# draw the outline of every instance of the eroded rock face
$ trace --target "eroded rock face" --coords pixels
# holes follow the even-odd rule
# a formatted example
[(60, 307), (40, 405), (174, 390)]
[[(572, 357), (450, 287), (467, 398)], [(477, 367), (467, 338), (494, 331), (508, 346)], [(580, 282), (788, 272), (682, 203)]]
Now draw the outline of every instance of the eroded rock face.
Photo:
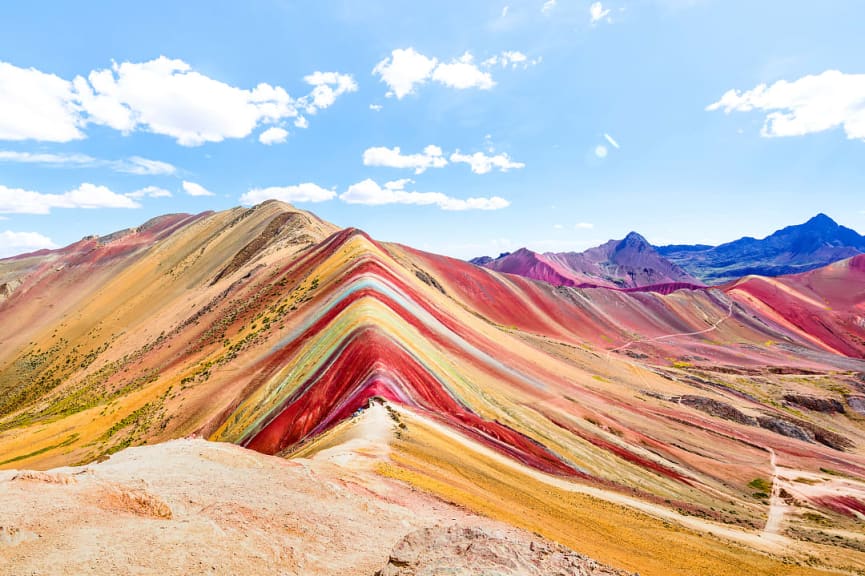
[(753, 417), (745, 414), (736, 408), (726, 403), (709, 398), (695, 395), (684, 395), (679, 398), (680, 403), (694, 408), (714, 416), (733, 421), (742, 424), (753, 426), (757, 425), (757, 420)]
[(860, 414), (865, 415), (865, 396), (849, 396), (847, 399), (847, 404), (856, 412)]
[(627, 573), (608, 567), (558, 544), (536, 537), (523, 540), (511, 533), (494, 533), (478, 527), (436, 526), (413, 532), (405, 536), (394, 548), (386, 565), (375, 574), (379, 576), (430, 576), (442, 574), (457, 575), (495, 574), (499, 576), (537, 576), (553, 574), (564, 576), (621, 576)]
[(786, 402), (794, 404), (813, 411), (828, 413), (844, 413), (844, 408), (841, 402), (835, 399), (829, 398), (823, 398), (814, 396), (794, 394), (785, 394), (783, 398)]
[(762, 417), (758, 419), (761, 427), (787, 437), (793, 438), (807, 442), (813, 442), (814, 438), (813, 434), (809, 434), (809, 432), (798, 425), (782, 419), (773, 417)]

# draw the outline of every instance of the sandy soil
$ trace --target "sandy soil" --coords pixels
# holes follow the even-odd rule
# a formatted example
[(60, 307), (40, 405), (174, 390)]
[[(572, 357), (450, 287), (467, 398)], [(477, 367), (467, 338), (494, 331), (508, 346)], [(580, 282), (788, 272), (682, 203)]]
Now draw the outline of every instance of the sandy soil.
[(0, 574), (368, 574), (384, 566), (394, 545), (409, 532), (439, 524), (504, 528), (494, 522), (473, 516), (395, 482), (362, 471), (351, 471), (322, 459), (289, 461), (252, 452), (233, 445), (188, 439), (129, 449), (100, 464), (42, 472), (2, 471), (0, 479)]
[[(486, 561), (497, 549), (506, 564), (514, 558), (530, 558), (540, 550), (560, 550), (559, 546), (505, 524), (470, 514), (402, 483), (379, 476), (372, 470), (387, 457), (395, 425), (384, 405), (375, 404), (348, 422), (338, 443), (308, 458), (287, 459), (264, 455), (234, 445), (195, 439), (185, 439), (124, 450), (103, 463), (44, 471), (0, 471), (0, 575), (131, 574), (371, 574), (386, 567), (408, 535), (422, 562), (414, 567), (424, 573), (424, 558), (441, 563), (443, 558), (459, 573), (472, 573), (472, 554), (452, 558), (445, 548), (454, 544), (440, 535), (474, 533), (487, 546)], [(568, 552), (568, 574), (614, 574), (590, 559)], [(418, 534), (433, 534), (426, 542)]]

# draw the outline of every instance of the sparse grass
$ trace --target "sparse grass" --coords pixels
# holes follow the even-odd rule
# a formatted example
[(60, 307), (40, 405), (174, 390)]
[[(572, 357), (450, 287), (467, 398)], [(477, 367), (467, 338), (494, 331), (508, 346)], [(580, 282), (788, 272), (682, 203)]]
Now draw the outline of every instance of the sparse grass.
[(47, 446), (32, 452), (26, 454), (0, 461), (0, 466), (34, 457), (52, 450), (68, 446), (75, 442), (79, 438), (79, 434), (75, 433), (66, 438), (65, 440), (55, 445)]
[(749, 487), (762, 492), (771, 492), (772, 484), (766, 480), (762, 478), (756, 478), (751, 481), (748, 484)]

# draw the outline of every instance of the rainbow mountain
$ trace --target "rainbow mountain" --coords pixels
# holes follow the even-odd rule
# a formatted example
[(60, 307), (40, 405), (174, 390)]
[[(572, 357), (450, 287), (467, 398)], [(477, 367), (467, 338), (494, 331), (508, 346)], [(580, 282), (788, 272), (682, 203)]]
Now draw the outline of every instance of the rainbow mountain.
[(865, 569), (865, 255), (802, 274), (775, 278), (747, 276), (717, 288), (673, 285), (648, 291), (554, 286), (372, 238), (358, 229), (340, 229), (311, 214), (273, 200), (257, 206), (196, 215), (168, 215), (111, 236), (86, 238), (65, 248), (0, 261), (0, 468), (50, 468), (104, 460), (122, 449), (194, 435), (292, 459), (307, 458), (355, 437), (364, 413), (377, 403), (386, 406), (394, 430), (374, 471), (473, 511), (540, 534), (614, 566), (646, 574), (804, 574)]

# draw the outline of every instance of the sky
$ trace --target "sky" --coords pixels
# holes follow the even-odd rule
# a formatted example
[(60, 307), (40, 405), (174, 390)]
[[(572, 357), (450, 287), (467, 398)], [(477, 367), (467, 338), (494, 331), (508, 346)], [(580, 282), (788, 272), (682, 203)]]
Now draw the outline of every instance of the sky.
[(540, 251), (582, 250), (636, 230), (653, 243), (721, 243), (745, 236), (761, 237), (822, 212), (856, 231), (865, 232), (865, 21), (865, 4), (858, 0), (797, 1), (661, 0), (347, 1), (58, 2), (11, 2), (0, 5), (0, 257), (70, 244), (85, 236), (134, 227), (159, 214), (227, 209), (278, 197), (340, 226), (357, 226), (377, 238), (466, 259), (527, 247)]

